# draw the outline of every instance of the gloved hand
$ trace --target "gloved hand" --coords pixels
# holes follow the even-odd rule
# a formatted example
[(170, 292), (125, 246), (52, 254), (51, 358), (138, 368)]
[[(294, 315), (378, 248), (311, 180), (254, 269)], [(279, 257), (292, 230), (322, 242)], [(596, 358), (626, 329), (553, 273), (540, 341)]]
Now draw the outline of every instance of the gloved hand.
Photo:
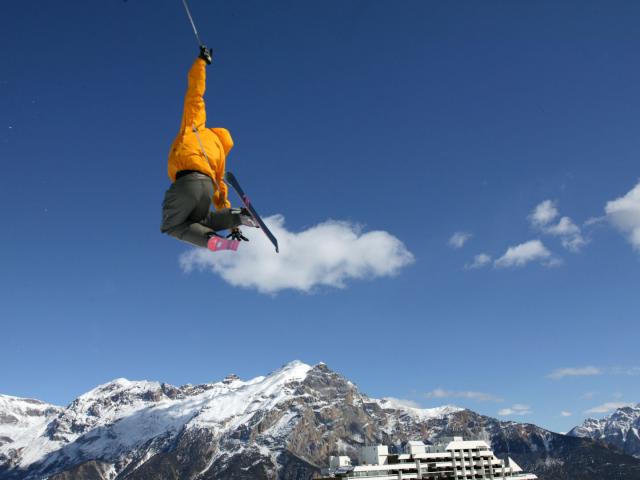
[(204, 44), (200, 46), (200, 51), (199, 58), (203, 59), (209, 66), (212, 62), (212, 49), (207, 48)]
[(239, 228), (236, 227), (231, 230), (231, 233), (225, 238), (231, 238), (232, 240), (245, 241), (249, 241), (249, 239), (244, 236)]

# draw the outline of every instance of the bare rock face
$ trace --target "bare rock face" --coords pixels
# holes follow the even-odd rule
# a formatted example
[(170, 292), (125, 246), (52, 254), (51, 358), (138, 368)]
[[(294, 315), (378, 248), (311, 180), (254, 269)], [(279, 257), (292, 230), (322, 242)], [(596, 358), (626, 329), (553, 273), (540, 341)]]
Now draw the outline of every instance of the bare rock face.
[(398, 449), (408, 440), (433, 440), (441, 436), (458, 435), (489, 440), (498, 456), (511, 456), (524, 468), (538, 474), (542, 480), (578, 479), (583, 480), (640, 479), (640, 461), (590, 439), (560, 435), (532, 425), (501, 421), (466, 410), (448, 406), (431, 409), (412, 408), (393, 401), (372, 399), (361, 393), (353, 383), (321, 364), (312, 367), (298, 362), (293, 362), (267, 376), (245, 381), (231, 375), (216, 383), (179, 387), (153, 382), (132, 382), (120, 379), (98, 387), (77, 399), (64, 409), (52, 407), (33, 430), (20, 430), (25, 412), (4, 407), (0, 413), (16, 438), (30, 439), (18, 449), (8, 447), (9, 442), (0, 443), (0, 480), (70, 479), (123, 480), (221, 480), (309, 480), (326, 464), (330, 455), (348, 455), (356, 459), (358, 447), (366, 443), (383, 443)]
[(111, 465), (96, 461), (90, 461), (76, 466), (66, 471), (52, 476), (49, 480), (75, 480), (79, 479), (88, 480), (110, 480)]

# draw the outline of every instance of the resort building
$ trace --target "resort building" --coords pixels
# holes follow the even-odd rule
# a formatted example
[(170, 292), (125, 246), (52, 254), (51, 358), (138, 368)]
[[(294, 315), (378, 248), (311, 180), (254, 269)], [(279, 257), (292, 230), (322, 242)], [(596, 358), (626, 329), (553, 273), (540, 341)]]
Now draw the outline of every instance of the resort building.
[(388, 446), (378, 445), (361, 447), (358, 465), (352, 465), (349, 456), (330, 457), (330, 467), (324, 471), (322, 479), (349, 478), (380, 480), (407, 480), (411, 479), (434, 480), (450, 479), (457, 480), (478, 480), (482, 479), (499, 480), (537, 480), (537, 475), (524, 473), (520, 467), (509, 457), (506, 462), (496, 457), (486, 442), (480, 440), (464, 441), (461, 436), (448, 439), (441, 439), (437, 445), (426, 445), (420, 441), (407, 442), (404, 453), (399, 454), (389, 453)]

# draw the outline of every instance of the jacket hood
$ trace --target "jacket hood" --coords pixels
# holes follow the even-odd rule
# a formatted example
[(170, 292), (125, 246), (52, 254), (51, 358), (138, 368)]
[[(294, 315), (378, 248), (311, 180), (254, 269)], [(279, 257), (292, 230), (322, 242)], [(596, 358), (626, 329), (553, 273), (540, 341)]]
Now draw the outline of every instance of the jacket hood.
[(211, 128), (220, 141), (223, 147), (226, 156), (233, 147), (234, 143), (230, 133), (227, 129), (223, 128)]

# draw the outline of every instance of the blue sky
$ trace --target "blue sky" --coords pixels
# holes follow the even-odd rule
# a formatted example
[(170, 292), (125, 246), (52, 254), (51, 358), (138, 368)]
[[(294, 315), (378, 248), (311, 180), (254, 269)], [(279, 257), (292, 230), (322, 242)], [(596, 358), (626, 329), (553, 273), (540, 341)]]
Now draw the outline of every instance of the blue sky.
[[(639, 180), (640, 34), (637, 24), (640, 6), (631, 2), (329, 2), (191, 1), (201, 35), (215, 50), (206, 99), (210, 126), (227, 126), (237, 143), (227, 162), (265, 216), (283, 214), (287, 234), (304, 246), (299, 234), (332, 219), (354, 236), (383, 230), (390, 246), (401, 244), (414, 260), (371, 275), (365, 249), (347, 242), (352, 253), (366, 256), (359, 278), (344, 277), (342, 288), (314, 283), (309, 292), (288, 288), (264, 294), (254, 286), (238, 287), (207, 269), (186, 272), (182, 266), (191, 249), (159, 233), (160, 205), (166, 187), (166, 154), (179, 125), (187, 71), (198, 49), (179, 1), (115, 1), (8, 2), (0, 10), (0, 131), (2, 242), (0, 253), (2, 393), (34, 397), (62, 405), (97, 384), (118, 377), (159, 380), (176, 384), (214, 381), (233, 371), (245, 378), (266, 373), (291, 360), (324, 361), (374, 397), (391, 396), (430, 406), (451, 403), (565, 432), (601, 405), (640, 401), (638, 338), (640, 252), (632, 237), (639, 225), (634, 193)], [(244, 249), (242, 269), (264, 269), (258, 237)], [(456, 231), (473, 235), (458, 249), (448, 243)], [(575, 252), (562, 246), (577, 235), (584, 241)], [(490, 258), (482, 268), (468, 268), (481, 253)], [(547, 221), (535, 223), (533, 213), (540, 204)]]

